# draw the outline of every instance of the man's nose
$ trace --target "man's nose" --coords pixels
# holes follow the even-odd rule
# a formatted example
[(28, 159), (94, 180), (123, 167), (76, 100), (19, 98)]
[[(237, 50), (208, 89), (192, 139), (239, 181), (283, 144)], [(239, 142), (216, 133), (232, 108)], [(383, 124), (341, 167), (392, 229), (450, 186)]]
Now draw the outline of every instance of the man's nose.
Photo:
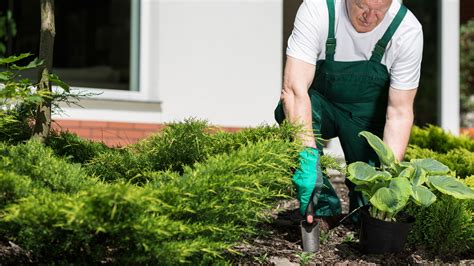
[(375, 12), (372, 10), (367, 10), (364, 14), (364, 19), (365, 19), (367, 23), (372, 23), (376, 21), (377, 19)]

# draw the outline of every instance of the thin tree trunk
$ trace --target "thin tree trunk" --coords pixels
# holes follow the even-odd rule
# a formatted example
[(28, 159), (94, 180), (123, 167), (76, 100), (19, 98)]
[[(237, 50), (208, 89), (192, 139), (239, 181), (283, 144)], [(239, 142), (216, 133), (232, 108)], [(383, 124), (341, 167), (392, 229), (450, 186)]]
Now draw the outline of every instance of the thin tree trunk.
[[(52, 67), (55, 31), (54, 8), (54, 0), (41, 0), (41, 33), (40, 38), (39, 59), (43, 60), (44, 64), (39, 68), (39, 90), (45, 90), (52, 91), (51, 84), (49, 77)], [(51, 100), (46, 100), (42, 105), (38, 107), (35, 124), (33, 131), (33, 138), (37, 138), (44, 142), (49, 133), (51, 125)]]

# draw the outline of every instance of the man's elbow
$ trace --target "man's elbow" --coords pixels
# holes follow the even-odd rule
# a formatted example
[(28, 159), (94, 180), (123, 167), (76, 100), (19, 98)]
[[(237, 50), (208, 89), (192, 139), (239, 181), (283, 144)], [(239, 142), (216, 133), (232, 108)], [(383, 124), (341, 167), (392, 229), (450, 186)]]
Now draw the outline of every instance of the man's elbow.
[(389, 106), (387, 109), (387, 113), (386, 115), (387, 121), (403, 121), (412, 122), (414, 119), (414, 115), (413, 108), (407, 107), (397, 107)]

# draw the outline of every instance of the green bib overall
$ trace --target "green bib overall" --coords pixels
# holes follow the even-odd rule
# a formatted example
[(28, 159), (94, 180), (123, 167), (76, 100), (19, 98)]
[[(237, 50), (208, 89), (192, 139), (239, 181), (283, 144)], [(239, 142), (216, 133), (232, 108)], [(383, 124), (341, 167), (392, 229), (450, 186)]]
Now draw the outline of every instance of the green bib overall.
[[(349, 62), (338, 62), (333, 60), (336, 48), (335, 30), (335, 13), (334, 0), (327, 0), (329, 15), (329, 29), (326, 44), (326, 59), (317, 61), (314, 81), (308, 91), (312, 107), (312, 119), (313, 133), (319, 135), (324, 139), (339, 137), (347, 164), (357, 161), (362, 161), (375, 165), (380, 164), (377, 155), (370, 147), (365, 139), (358, 136), (359, 132), (367, 130), (382, 138), (386, 119), (386, 113), (390, 83), (390, 76), (386, 66), (381, 63), (387, 45), (403, 19), (407, 11), (406, 7), (402, 5), (383, 37), (378, 41), (372, 53), (370, 60)], [(333, 216), (341, 213), (340, 201), (327, 177), (323, 175), (323, 185), (317, 189), (321, 192), (319, 197), (314, 199), (317, 216)], [(361, 193), (354, 191), (354, 184), (346, 178), (346, 184), (349, 189), (350, 211), (368, 202)], [(275, 111), (275, 118), (279, 124), (285, 119), (281, 101)], [(318, 143), (318, 149), (322, 155), (322, 144)]]

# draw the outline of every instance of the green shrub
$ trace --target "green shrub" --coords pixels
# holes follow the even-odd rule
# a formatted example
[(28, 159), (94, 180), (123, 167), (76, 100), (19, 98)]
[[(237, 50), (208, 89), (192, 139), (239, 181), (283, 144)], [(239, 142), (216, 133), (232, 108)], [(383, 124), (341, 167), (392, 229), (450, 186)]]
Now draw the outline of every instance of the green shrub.
[(86, 175), (79, 164), (69, 164), (65, 159), (57, 158), (51, 149), (44, 146), (39, 141), (31, 140), (26, 143), (15, 146), (9, 146), (3, 145), (0, 154), (0, 168), (21, 175), (30, 177), (35, 187), (49, 189), (53, 191), (68, 193), (74, 193), (89, 185), (94, 184), (96, 180)]
[(449, 133), (445, 132), (442, 128), (432, 125), (428, 125), (427, 127), (421, 128), (414, 126), (411, 133), (410, 140), (410, 144), (418, 146), (422, 148), (430, 149), (436, 152), (442, 153), (446, 153), (453, 149), (463, 148), (471, 152), (474, 152), (474, 139), (472, 139), (467, 136), (462, 136), (456, 137)]
[(466, 201), (458, 200), (452, 197), (441, 194), (437, 201), (430, 206), (426, 208), (413, 205), (407, 211), (415, 217), (416, 221), (409, 235), (409, 243), (414, 246), (418, 247), (422, 246), (434, 254), (441, 254), (446, 257), (458, 255), (466, 255), (473, 254), (474, 250), (474, 223), (472, 215), (474, 210), (473, 200)]
[(474, 175), (474, 152), (471, 152), (463, 148), (454, 148), (449, 151), (445, 154), (435, 152), (429, 149), (423, 148), (417, 147), (419, 146), (410, 145), (407, 149), (405, 157), (408, 160), (420, 158), (432, 158), (437, 160), (449, 167), (451, 169), (456, 171), (456, 175), (462, 178), (472, 175)]
[(56, 155), (65, 157), (71, 162), (84, 164), (99, 154), (104, 152), (110, 150), (104, 143), (100, 142), (92, 141), (84, 139), (78, 136), (74, 133), (68, 132), (56, 132), (52, 131), (47, 139), (45, 144), (53, 149)]
[(130, 181), (133, 183), (140, 183), (144, 180), (148, 180), (146, 174), (152, 170), (151, 164), (152, 163), (147, 156), (141, 153), (136, 153), (129, 149), (117, 149), (117, 148), (98, 154), (84, 165), (86, 172), (90, 175), (96, 176), (106, 182)]
[(236, 133), (232, 133), (220, 131), (214, 132), (216, 130), (203, 121), (195, 120), (187, 120), (181, 123), (170, 124), (160, 133), (122, 149), (115, 149), (100, 154), (86, 164), (86, 168), (89, 174), (98, 176), (105, 181), (130, 180), (134, 183), (142, 183), (149, 179), (149, 171), (175, 171), (182, 174), (184, 168), (205, 160), (211, 156), (225, 153), (229, 153), (249, 144), (267, 140), (277, 140), (288, 141), (298, 130), (288, 124), (281, 127), (271, 126), (263, 126), (250, 129), (246, 129)]
[(5, 171), (2, 169), (0, 172), (0, 209), (3, 209), (7, 204), (16, 202), (19, 199), (28, 196), (31, 192), (31, 181), (28, 177), (18, 175), (14, 173)]
[(191, 165), (196, 162), (205, 160), (211, 152), (212, 139), (211, 135), (207, 132), (209, 125), (204, 121), (190, 119), (183, 122), (170, 124), (158, 134), (150, 137), (140, 142), (136, 145), (129, 147), (136, 154), (143, 154), (151, 164), (152, 169), (156, 171), (167, 170), (182, 172), (184, 166)]
[(117, 263), (142, 263), (174, 265), (180, 263), (213, 263), (217, 260), (222, 260), (221, 255), (238, 241), (255, 233), (256, 223), (265, 219), (264, 212), (271, 207), (272, 199), (286, 197), (291, 190), (290, 168), (296, 166), (298, 146), (294, 143), (268, 140), (248, 145), (228, 154), (221, 154), (210, 157), (207, 161), (195, 164), (194, 168), (185, 167), (182, 176), (175, 172), (156, 172), (150, 175), (152, 181), (141, 187), (124, 183), (108, 184), (95, 184), (85, 187), (76, 194), (51, 193), (46, 190), (38, 196), (20, 200), (18, 204), (11, 204), (0, 218), (0, 233), (27, 249), (32, 251), (40, 262), (53, 261), (63, 263), (97, 263), (110, 258)]

